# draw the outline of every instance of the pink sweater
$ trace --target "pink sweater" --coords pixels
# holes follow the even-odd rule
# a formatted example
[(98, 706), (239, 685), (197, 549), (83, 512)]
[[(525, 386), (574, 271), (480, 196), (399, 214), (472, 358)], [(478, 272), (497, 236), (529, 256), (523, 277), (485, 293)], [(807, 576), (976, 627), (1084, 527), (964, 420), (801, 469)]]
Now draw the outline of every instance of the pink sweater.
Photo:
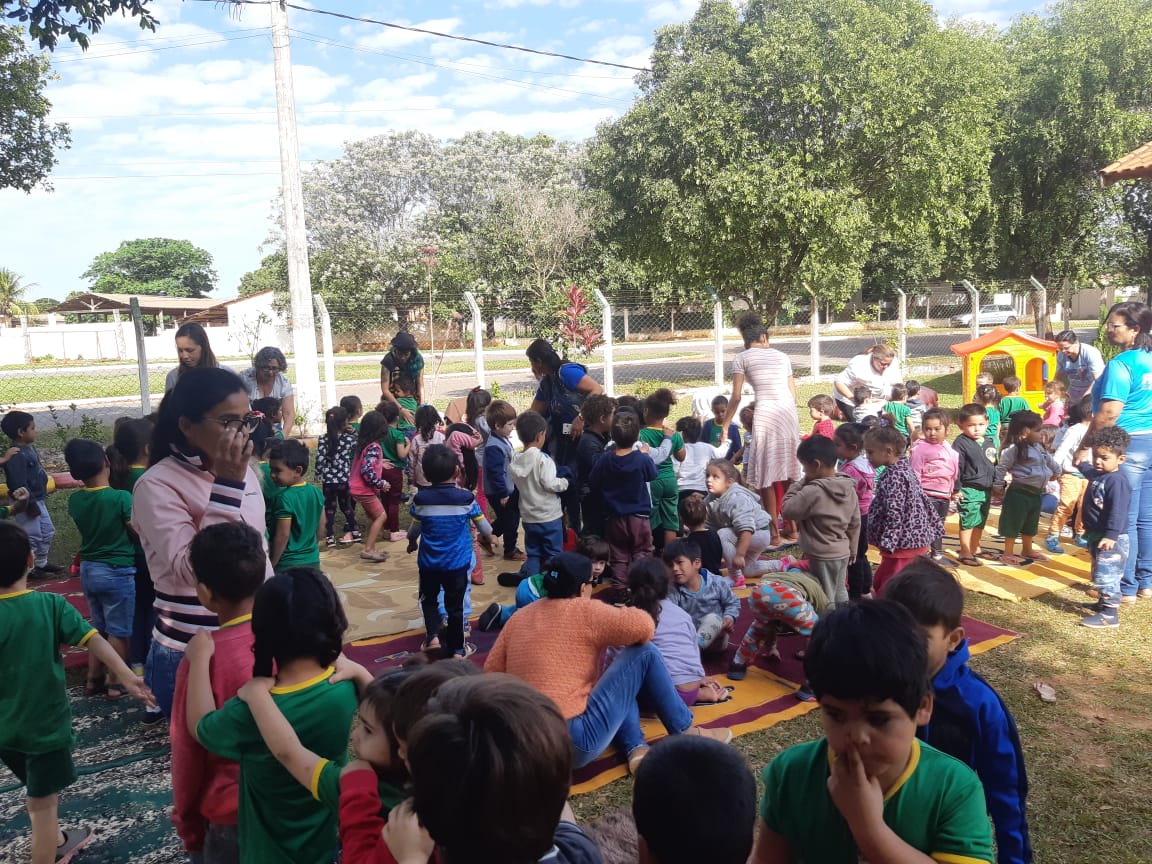
[(861, 515), (867, 515), (874, 495), (875, 477), (875, 471), (864, 454), (862, 454), (856, 458), (842, 465), (838, 472), (848, 477), (853, 481), (859, 503)]
[(921, 438), (913, 445), (909, 459), (911, 467), (925, 493), (933, 498), (950, 498), (954, 491), (958, 473), (958, 455), (948, 443), (932, 444)]
[[(216, 616), (201, 606), (196, 597), (196, 579), (189, 560), (189, 548), (194, 537), (202, 529), (212, 524), (239, 521), (254, 527), (263, 535), (265, 524), (265, 505), (258, 476), (249, 466), (244, 485), (216, 479), (211, 473), (170, 456), (150, 468), (138, 481), (133, 491), (132, 522), (139, 535), (156, 593), (155, 606), (158, 616), (153, 635), (162, 645), (181, 651), (198, 629), (217, 626)], [(266, 570), (266, 579), (274, 575), (270, 564)]]

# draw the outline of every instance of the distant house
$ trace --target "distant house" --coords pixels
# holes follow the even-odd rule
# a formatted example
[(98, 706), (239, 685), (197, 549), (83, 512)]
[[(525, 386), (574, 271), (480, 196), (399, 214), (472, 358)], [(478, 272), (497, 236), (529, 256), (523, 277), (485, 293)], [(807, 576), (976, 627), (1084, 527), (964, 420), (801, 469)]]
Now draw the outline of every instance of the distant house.
[(217, 354), (224, 356), (234, 354), (251, 358), (259, 348), (271, 345), (289, 352), (291, 348), (290, 324), (286, 316), (275, 308), (273, 290), (263, 292), (219, 303), (214, 307), (189, 317), (182, 323), (195, 322), (211, 328), (209, 336)]
[(88, 292), (76, 296), (57, 305), (50, 314), (72, 314), (84, 316), (89, 320), (98, 316), (100, 320), (113, 321), (128, 320), (132, 299), (137, 301), (143, 315), (154, 319), (156, 332), (162, 331), (166, 323), (178, 324), (192, 316), (206, 312), (220, 305), (221, 301), (209, 298), (179, 298), (162, 296), (115, 294)]

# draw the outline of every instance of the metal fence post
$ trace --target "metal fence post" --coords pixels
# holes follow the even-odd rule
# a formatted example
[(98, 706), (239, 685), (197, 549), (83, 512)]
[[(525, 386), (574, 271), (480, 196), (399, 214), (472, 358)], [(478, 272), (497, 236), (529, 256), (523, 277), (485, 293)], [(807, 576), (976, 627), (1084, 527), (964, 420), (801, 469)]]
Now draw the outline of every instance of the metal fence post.
[(723, 388), (724, 384), (724, 316), (723, 305), (718, 296), (715, 296), (713, 306), (714, 356), (714, 383), (717, 388)]
[(477, 374), (477, 386), (484, 388), (485, 384), (484, 351), (483, 336), (483, 323), (480, 308), (473, 293), (469, 291), (465, 291), (463, 296), (471, 310), (476, 376)]
[(327, 404), (334, 407), (338, 402), (335, 372), (334, 347), (330, 315), (323, 297), (319, 293), (312, 294), (315, 309), (318, 316), (321, 330), (321, 339), (325, 376), (324, 388)]
[(897, 350), (900, 367), (904, 368), (907, 364), (907, 329), (908, 325), (907, 312), (907, 297), (906, 292), (894, 284), (893, 288), (898, 293), (898, 319)]
[(602, 308), (602, 334), (603, 342), (604, 378), (603, 385), (605, 393), (612, 394), (614, 390), (613, 343), (612, 320), (612, 309), (605, 295), (598, 289), (593, 289), (594, 296)]
[(1043, 338), (1048, 329), (1048, 311), (1046, 286), (1038, 281), (1034, 276), (1030, 276), (1029, 281), (1034, 293), (1034, 305), (1035, 322), (1034, 327), (1037, 337)]
[(142, 416), (148, 416), (152, 410), (150, 394), (150, 388), (148, 365), (145, 347), (143, 322), (142, 315), (138, 298), (132, 297), (130, 301), (130, 315), (133, 325), (135, 335)]
[(978, 339), (980, 334), (979, 317), (980, 300), (978, 291), (969, 280), (965, 279), (961, 283), (969, 295), (971, 308), (970, 335), (971, 339)]
[(805, 286), (811, 296), (810, 315), (810, 335), (811, 335), (809, 376), (814, 380), (818, 380), (821, 374), (820, 333), (820, 307), (815, 293)]

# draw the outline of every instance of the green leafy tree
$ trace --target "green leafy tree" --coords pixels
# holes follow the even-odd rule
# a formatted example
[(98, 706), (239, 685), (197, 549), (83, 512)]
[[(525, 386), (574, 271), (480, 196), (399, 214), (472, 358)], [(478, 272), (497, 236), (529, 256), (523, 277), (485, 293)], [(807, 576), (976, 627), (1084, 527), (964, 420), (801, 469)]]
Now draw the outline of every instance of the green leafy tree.
[(281, 292), (288, 292), (288, 270), (286, 252), (278, 251), (264, 257), (258, 269), (244, 274), (241, 278), (238, 288), (238, 297), (245, 297), (271, 290)]
[(150, 238), (122, 242), (117, 251), (99, 254), (81, 277), (90, 280), (90, 290), (95, 292), (198, 298), (216, 287), (217, 278), (211, 254), (188, 241), (163, 238)]
[(25, 293), (36, 285), (25, 281), (21, 275), (7, 268), (0, 268), (0, 317), (8, 319), (15, 315), (25, 314), (30, 308), (32, 304), (24, 300)]
[(89, 35), (97, 33), (108, 16), (115, 13), (138, 18), (141, 29), (155, 30), (157, 20), (146, 7), (150, 0), (0, 0), (0, 16), (27, 24), (29, 34), (43, 49), (54, 50), (61, 35), (84, 48), (89, 46)]
[(1144, 180), (1128, 184), (1124, 191), (1123, 200), (1124, 221), (1130, 230), (1133, 241), (1125, 265), (1125, 270), (1129, 276), (1142, 282), (1146, 287), (1146, 299), (1152, 305), (1152, 180)]
[(47, 59), (33, 54), (27, 50), (18, 27), (0, 25), (0, 189), (13, 188), (28, 192), (39, 186), (50, 188), (46, 179), (57, 162), (56, 151), (69, 147), (70, 135), (67, 125), (49, 123), (51, 104), (44, 96), (44, 90), (53, 76)]

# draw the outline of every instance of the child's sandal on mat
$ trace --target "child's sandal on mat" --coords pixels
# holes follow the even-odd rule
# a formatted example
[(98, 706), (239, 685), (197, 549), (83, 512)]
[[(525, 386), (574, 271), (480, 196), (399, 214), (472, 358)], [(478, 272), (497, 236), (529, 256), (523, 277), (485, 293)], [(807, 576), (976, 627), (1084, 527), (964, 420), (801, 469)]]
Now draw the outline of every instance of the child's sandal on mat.
[(956, 559), (961, 565), (972, 567), (978, 567), (983, 566), (983, 562), (979, 558), (972, 556), (960, 556)]
[(1031, 559), (1015, 555), (1001, 554), (997, 559), (1000, 564), (1011, 566), (1025, 567), (1030, 566), (1033, 562)]

